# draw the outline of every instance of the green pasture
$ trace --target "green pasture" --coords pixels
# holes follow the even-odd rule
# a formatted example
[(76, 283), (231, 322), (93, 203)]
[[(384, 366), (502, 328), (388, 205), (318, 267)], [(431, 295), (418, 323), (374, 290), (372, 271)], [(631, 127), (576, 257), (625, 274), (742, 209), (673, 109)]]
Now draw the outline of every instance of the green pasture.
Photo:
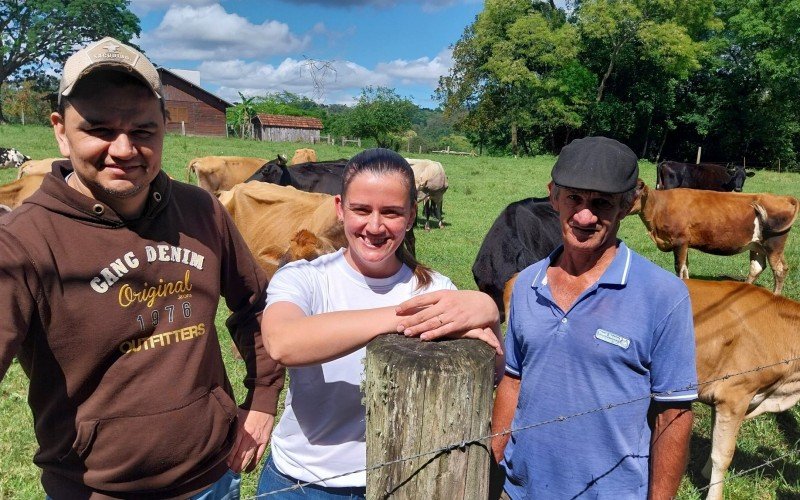
[[(445, 229), (417, 230), (418, 259), (451, 278), (460, 288), (475, 288), (470, 269), (484, 236), (499, 213), (508, 203), (532, 196), (544, 196), (554, 157), (517, 158), (467, 157), (430, 154), (423, 156), (441, 161), (447, 171), (450, 187), (444, 199)], [(43, 498), (38, 469), (30, 462), (36, 448), (31, 418), (27, 403), (27, 380), (15, 362), (0, 385), (0, 498)], [(359, 150), (351, 147), (246, 141), (238, 139), (168, 136), (165, 143), (164, 168), (174, 179), (186, 180), (186, 166), (193, 157), (212, 155), (235, 155), (273, 158), (279, 153), (291, 155), (297, 147), (315, 147), (320, 160), (350, 157)], [(764, 415), (746, 423), (739, 435), (738, 447), (728, 476), (746, 471), (791, 451), (800, 438), (800, 411), (797, 407), (780, 415)], [(725, 497), (733, 499), (779, 499), (800, 498), (800, 457), (800, 452), (727, 481)], [(700, 473), (710, 450), (710, 410), (702, 404), (695, 404), (696, 419), (691, 450), (691, 462), (680, 491), (679, 499), (704, 498), (706, 481)], [(60, 156), (50, 128), (0, 125), (0, 147), (15, 147), (34, 158)], [(747, 274), (750, 265), (746, 254), (728, 257), (714, 257), (691, 249), (689, 267), (693, 278), (742, 280)], [(673, 270), (672, 254), (658, 251), (647, 235), (638, 217), (630, 217), (623, 222), (620, 236), (633, 248), (666, 269)], [(745, 184), (745, 191), (800, 195), (800, 174), (760, 171)], [(800, 234), (791, 234), (786, 253), (790, 271), (783, 291), (786, 296), (800, 301)], [(232, 381), (242, 380), (242, 363), (228, 357), (226, 362)], [(648, 162), (641, 162), (641, 177), (652, 187), (655, 177), (655, 166)], [(253, 494), (257, 474), (245, 475), (244, 498)], [(759, 285), (772, 289), (772, 271), (767, 269), (758, 281)], [(226, 311), (223, 304), (217, 314), (217, 328), (223, 333)], [(16, 171), (0, 169), (0, 183), (14, 179)], [(223, 334), (224, 352), (228, 354), (229, 337)], [(235, 384), (242, 399), (241, 384)], [(797, 222), (793, 233), (800, 231)], [(411, 152), (405, 156), (419, 157)]]

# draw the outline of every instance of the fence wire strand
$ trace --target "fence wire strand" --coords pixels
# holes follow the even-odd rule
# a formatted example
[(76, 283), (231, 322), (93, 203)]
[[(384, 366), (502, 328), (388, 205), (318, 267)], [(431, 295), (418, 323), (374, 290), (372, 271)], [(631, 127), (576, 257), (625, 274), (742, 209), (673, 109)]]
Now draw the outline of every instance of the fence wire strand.
[[(365, 472), (369, 472), (400, 463), (432, 455), (448, 453), (457, 449), (465, 450), (469, 446), (479, 444), (490, 439), (547, 425), (562, 422), (583, 416), (650, 399), (654, 399), (660, 396), (697, 389), (716, 382), (800, 361), (800, 355), (782, 360), (777, 362), (759, 366), (739, 372), (731, 373), (681, 388), (658, 393), (653, 393), (621, 402), (609, 403), (590, 409), (572, 414), (559, 416), (527, 425), (453, 443), (437, 448), (352, 471), (311, 481), (302, 481), (290, 487), (274, 490), (246, 498), (246, 500), (253, 500), (289, 491), (302, 490), (307, 486), (319, 484), (350, 475)], [(716, 484), (723, 483), (730, 479), (744, 475), (799, 453), (799, 450), (793, 450), (749, 469), (728, 475)], [(710, 484), (698, 490), (703, 491), (714, 485)], [(793, 448), (798, 448), (799, 440)]]
[(785, 453), (760, 464), (747, 469), (730, 474), (728, 474), (721, 480), (707, 485), (698, 489), (698, 492), (703, 492), (718, 484), (722, 484), (729, 480), (746, 475), (750, 473), (768, 466), (773, 463), (781, 461), (793, 456), (797, 456), (800, 451), (797, 450), (798, 445), (800, 445), (800, 439), (794, 445), (791, 450)]

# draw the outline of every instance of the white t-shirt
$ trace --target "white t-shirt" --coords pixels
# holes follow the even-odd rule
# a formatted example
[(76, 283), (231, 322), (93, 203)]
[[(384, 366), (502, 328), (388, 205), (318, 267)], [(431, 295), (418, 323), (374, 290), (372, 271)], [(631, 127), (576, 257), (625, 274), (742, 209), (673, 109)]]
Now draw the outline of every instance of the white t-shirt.
[[(362, 401), (361, 383), (363, 379), (366, 347), (345, 356), (322, 364), (289, 369), (289, 385), (283, 414), (272, 435), (271, 453), (276, 466), (280, 471), (301, 481), (315, 481), (340, 474), (364, 469), (366, 464), (365, 411)], [(416, 295), (442, 289), (456, 289), (450, 279), (434, 272), (431, 284), (422, 290), (415, 290), (417, 281), (410, 269), (405, 265), (393, 276), (381, 279), (367, 278), (356, 271), (347, 263), (342, 250), (310, 261), (295, 261), (281, 268), (269, 283), (267, 307), (278, 302), (290, 302), (301, 308), (306, 315), (345, 310), (368, 309), (396, 305)], [(366, 485), (366, 472), (358, 472), (320, 483), (328, 487), (362, 487)]]

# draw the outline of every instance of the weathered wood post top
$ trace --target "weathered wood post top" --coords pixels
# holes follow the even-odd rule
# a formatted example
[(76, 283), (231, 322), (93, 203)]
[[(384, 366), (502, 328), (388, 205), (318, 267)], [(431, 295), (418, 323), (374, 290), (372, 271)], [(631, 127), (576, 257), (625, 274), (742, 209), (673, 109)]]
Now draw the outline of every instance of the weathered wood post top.
[[(398, 461), (367, 472), (367, 499), (486, 499), (488, 495), (490, 442), (483, 441), (446, 451), (435, 451), (490, 434), (495, 351), (482, 341), (469, 339), (426, 342), (400, 335), (383, 335), (372, 341), (367, 347), (365, 371), (367, 467)], [(422, 454), (416, 458), (397, 461), (397, 460)]]

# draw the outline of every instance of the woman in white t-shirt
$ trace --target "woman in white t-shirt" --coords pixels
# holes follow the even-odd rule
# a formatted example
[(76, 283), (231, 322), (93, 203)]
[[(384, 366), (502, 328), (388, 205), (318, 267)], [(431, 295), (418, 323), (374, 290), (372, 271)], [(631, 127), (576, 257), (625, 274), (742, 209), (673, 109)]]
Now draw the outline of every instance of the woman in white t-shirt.
[(278, 271), (269, 284), (267, 304), (262, 321), (262, 333), (272, 357), (289, 368), (290, 381), (283, 416), (273, 432), (271, 450), (259, 480), (258, 495), (313, 481), (301, 489), (279, 494), (277, 498), (364, 498), (366, 480), (365, 410), (360, 389), (366, 344), (378, 335), (394, 332), (429, 340), (443, 336), (480, 338), (496, 349), (502, 358), (497, 308), (489, 296), (476, 291), (457, 291), (449, 279), (417, 262), (404, 244), (404, 237), (416, 219), (416, 191), (412, 169), (404, 158), (388, 149), (369, 149), (353, 157), (345, 168), (342, 195), (335, 198), (337, 216), (343, 221), (348, 247), (337, 252), (309, 261), (292, 262)]

